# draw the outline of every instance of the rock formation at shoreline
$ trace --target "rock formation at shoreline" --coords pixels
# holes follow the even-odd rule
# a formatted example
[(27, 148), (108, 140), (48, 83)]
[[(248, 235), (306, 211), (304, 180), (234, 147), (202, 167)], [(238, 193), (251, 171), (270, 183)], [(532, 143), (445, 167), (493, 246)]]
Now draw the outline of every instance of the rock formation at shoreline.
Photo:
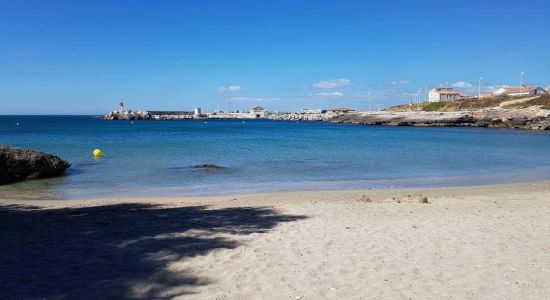
[(470, 111), (446, 112), (430, 112), (420, 111), (398, 112), (385, 111), (352, 113), (344, 114), (335, 117), (329, 120), (335, 123), (347, 123), (369, 125), (410, 126), (463, 126), (480, 127), (503, 128), (525, 129), (532, 130), (550, 130), (550, 110), (542, 108), (541, 106), (531, 106), (526, 108), (510, 109), (496, 107)]
[(70, 163), (56, 156), (28, 149), (15, 148), (5, 145), (0, 145), (0, 185), (12, 182), (29, 179), (44, 178), (62, 175), (65, 170), (70, 167)]

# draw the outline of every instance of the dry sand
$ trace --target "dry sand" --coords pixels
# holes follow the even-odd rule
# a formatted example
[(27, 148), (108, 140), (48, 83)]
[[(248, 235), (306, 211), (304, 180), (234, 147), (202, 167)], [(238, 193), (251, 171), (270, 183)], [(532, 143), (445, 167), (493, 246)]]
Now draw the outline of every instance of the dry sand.
[[(0, 200), (0, 299), (35, 298), (62, 299), (90, 298), (265, 299), (434, 299), (447, 298), (470, 299), (550, 299), (550, 182), (535, 183), (478, 187), (419, 190), (381, 190), (300, 192), (224, 197), (141, 199), (112, 199), (77, 201), (20, 201)], [(427, 196), (429, 203), (421, 203), (422, 195)]]

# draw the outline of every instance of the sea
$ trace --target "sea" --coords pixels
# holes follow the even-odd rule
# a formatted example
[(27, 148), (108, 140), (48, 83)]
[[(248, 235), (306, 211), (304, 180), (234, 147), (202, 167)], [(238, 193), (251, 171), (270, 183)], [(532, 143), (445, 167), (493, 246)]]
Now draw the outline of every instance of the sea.
[[(18, 147), (25, 147), (57, 155), (71, 162), (72, 166), (62, 177), (26, 181), (0, 186), (0, 196), (5, 198), (28, 199), (91, 199), (95, 198), (220, 195), (309, 190), (419, 188), (524, 182), (550, 179), (550, 133), (546, 132), (480, 128), (367, 126), (318, 122), (293, 122), (262, 120), (111, 121), (103, 121), (100, 116), (0, 116), (0, 143)], [(223, 168), (208, 169), (193, 168), (200, 164), (215, 164)], [(97, 148), (104, 152), (103, 158), (93, 158), (92, 151)]]

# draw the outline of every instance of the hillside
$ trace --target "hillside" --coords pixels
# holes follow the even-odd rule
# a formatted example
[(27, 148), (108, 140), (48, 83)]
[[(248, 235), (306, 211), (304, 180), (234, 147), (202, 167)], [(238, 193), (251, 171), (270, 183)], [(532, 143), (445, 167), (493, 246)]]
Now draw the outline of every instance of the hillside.
[[(430, 112), (434, 111), (441, 112), (452, 112), (476, 110), (495, 107), (516, 108), (526, 108), (532, 106), (537, 106), (539, 105), (546, 109), (550, 109), (550, 95), (541, 95), (533, 99), (528, 99), (534, 97), (496, 97), (479, 99), (469, 99), (446, 102), (439, 102), (415, 104), (412, 107), (408, 104), (394, 106), (387, 109), (385, 111), (395, 112), (416, 111), (425, 111)], [(516, 101), (525, 99), (526, 102), (518, 101)], [(502, 106), (504, 104), (508, 103), (511, 102), (511, 104)]]

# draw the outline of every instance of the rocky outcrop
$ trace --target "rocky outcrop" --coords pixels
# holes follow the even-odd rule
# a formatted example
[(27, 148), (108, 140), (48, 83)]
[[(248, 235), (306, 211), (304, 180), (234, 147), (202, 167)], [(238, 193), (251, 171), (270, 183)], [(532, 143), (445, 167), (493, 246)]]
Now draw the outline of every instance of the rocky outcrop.
[(550, 111), (539, 106), (531, 106), (531, 107), (520, 109), (509, 109), (497, 107), (470, 111), (448, 112), (426, 112), (422, 111), (394, 112), (387, 111), (354, 113), (343, 114), (330, 119), (331, 122), (340, 123), (348, 123), (370, 125), (409, 126), (465, 126), (478, 127), (509, 128), (535, 130), (550, 130)]
[(154, 115), (146, 111), (135, 111), (129, 110), (127, 111), (113, 111), (103, 117), (104, 120), (152, 120), (154, 119)]
[(281, 113), (283, 114), (278, 114), (270, 116), (270, 119), (274, 120), (283, 121), (326, 121), (337, 116), (337, 114), (329, 113), (310, 114), (296, 113)]
[(0, 145), (0, 185), (20, 180), (42, 178), (57, 176), (62, 175), (65, 170), (70, 167), (70, 163), (56, 156), (28, 149), (15, 148), (4, 145)]

